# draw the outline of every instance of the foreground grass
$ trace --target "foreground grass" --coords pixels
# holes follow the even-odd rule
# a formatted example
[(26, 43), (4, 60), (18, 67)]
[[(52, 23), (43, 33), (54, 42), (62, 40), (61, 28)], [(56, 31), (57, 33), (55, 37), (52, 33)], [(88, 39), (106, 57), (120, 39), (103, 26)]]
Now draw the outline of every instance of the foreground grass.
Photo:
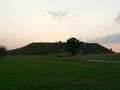
[(91, 62), (81, 61), (81, 59), (86, 59), (88, 56), (85, 58), (85, 56), (82, 56), (79, 61), (78, 57), (65, 58), (61, 58), (48, 56), (47, 57), (43, 56), (10, 56), (2, 59), (0, 59), (0, 90), (119, 90), (120, 88), (120, 64), (110, 63), (103, 63)]
[(78, 57), (84, 60), (98, 60), (111, 61), (120, 61), (120, 53), (118, 54), (119, 53), (115, 53), (111, 54), (97, 54), (91, 55), (93, 54), (89, 55), (84, 55), (80, 57)]

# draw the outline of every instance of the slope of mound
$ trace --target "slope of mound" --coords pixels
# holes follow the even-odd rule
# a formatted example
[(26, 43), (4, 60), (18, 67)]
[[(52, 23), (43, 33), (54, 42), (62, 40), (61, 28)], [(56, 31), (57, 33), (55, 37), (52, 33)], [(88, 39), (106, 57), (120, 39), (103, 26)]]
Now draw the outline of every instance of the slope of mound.
[(64, 53), (66, 50), (66, 44), (64, 43), (32, 43), (24, 47), (17, 49), (9, 51), (8, 54), (25, 55), (38, 55), (49, 54), (60, 53)]
[(93, 54), (106, 53), (114, 53), (114, 52), (110, 50), (105, 47), (102, 46), (102, 45), (95, 43), (83, 43), (82, 49), (83, 47), (83, 54)]

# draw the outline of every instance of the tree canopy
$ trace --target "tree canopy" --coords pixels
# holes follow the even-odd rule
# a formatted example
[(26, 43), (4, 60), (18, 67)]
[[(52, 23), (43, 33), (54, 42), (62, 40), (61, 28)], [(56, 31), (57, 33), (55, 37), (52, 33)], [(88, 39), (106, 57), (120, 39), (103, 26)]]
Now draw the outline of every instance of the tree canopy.
[(81, 42), (75, 38), (73, 37), (67, 40), (67, 51), (73, 55), (77, 55), (79, 53), (82, 46), (82, 42)]

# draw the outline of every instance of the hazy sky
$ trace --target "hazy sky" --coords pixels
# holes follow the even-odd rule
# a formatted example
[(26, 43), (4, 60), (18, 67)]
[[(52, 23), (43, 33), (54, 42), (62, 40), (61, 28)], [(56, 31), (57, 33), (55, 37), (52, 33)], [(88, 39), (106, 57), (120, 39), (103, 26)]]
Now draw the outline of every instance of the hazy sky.
[[(61, 41), (65, 41), (69, 38), (71, 37), (75, 37), (83, 41), (87, 41), (92, 42), (92, 41), (97, 42), (109, 48), (111, 47), (114, 50), (119, 52), (120, 50), (120, 38), (115, 38), (115, 35), (120, 35), (120, 0), (0, 0), (0, 43), (1, 45), (5, 45), (8, 49), (12, 49), (21, 47), (26, 45), (32, 42), (55, 42), (61, 40)], [(117, 42), (112, 42), (110, 38), (111, 43), (107, 43), (109, 41), (105, 41), (106, 39), (104, 39), (108, 36), (113, 39), (117, 39)], [(100, 43), (102, 42), (98, 40), (103, 40), (103, 38), (105, 43)]]

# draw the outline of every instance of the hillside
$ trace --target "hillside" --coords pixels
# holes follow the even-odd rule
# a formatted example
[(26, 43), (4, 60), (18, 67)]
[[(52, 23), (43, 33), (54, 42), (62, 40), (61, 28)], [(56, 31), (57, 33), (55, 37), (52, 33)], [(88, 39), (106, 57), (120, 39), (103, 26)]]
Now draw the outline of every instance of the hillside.
[(8, 51), (8, 54), (12, 54), (23, 55), (36, 55), (51, 54), (58, 53), (62, 53), (66, 52), (66, 44), (64, 43), (32, 43), (24, 47), (13, 50)]
[(95, 43), (83, 43), (82, 47), (83, 49), (83, 54), (96, 54), (109, 53), (114, 53), (114, 52), (107, 48), (99, 44)]
[[(66, 47), (66, 43), (32, 43), (28, 45), (17, 49), (8, 51), (8, 54), (13, 55), (39, 55), (52, 54), (61, 53), (65, 53), (67, 52)], [(82, 46), (82, 53), (85, 54), (89, 54), (104, 53), (113, 53), (113, 52), (106, 48), (98, 44), (94, 43), (83, 43)]]

